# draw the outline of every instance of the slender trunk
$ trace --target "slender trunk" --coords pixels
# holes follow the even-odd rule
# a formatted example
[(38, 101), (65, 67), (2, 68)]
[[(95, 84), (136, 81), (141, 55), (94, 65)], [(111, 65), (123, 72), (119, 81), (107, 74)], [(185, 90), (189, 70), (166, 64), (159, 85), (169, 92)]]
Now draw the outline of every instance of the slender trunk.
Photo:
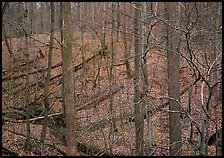
[[(61, 44), (61, 52), (62, 58), (63, 60), (64, 50), (64, 45), (63, 41), (64, 43), (63, 37), (64, 39), (63, 30), (63, 2), (60, 2), (60, 32), (61, 36), (60, 34), (61, 40), (60, 38)], [(63, 93), (64, 87), (64, 82), (62, 82), (62, 108), (63, 116), (62, 118), (66, 117), (65, 116), (65, 100), (64, 102), (65, 98), (64, 100), (65, 96), (65, 93)], [(64, 72), (62, 70), (62, 76), (64, 76)]]
[[(145, 103), (145, 107), (141, 107), (146, 109), (146, 116), (148, 129), (148, 155), (151, 155), (152, 153), (152, 126), (150, 108), (150, 94), (148, 87), (149, 87), (148, 82), (148, 78), (147, 61), (147, 54), (146, 49), (147, 45), (146, 36), (147, 31), (146, 33), (147, 24), (145, 22), (142, 26), (142, 74), (143, 90), (145, 94), (144, 93), (145, 98), (144, 103)], [(147, 19), (146, 8), (146, 2), (142, 2), (143, 10), (142, 16), (142, 20), (140, 21), (145, 21), (146, 17)], [(144, 112), (145, 110), (142, 110), (142, 114), (143, 120), (145, 113)], [(144, 123), (144, 119), (142, 122)]]
[(47, 75), (45, 80), (44, 95), (44, 103), (45, 107), (44, 116), (44, 120), (42, 129), (41, 138), (41, 149), (43, 149), (46, 135), (46, 131), (48, 118), (49, 102), (48, 92), (50, 80), (51, 68), (51, 63), (53, 47), (54, 28), (54, 4), (55, 3), (51, 2), (51, 22), (50, 39), (48, 55), (48, 64)]
[[(114, 56), (114, 36), (115, 22), (113, 17), (112, 22), (111, 39), (111, 58), (112, 56), (110, 67), (109, 82), (110, 88), (109, 86), (110, 90), (109, 105), (109, 110), (111, 123), (110, 138), (110, 142), (111, 146), (110, 149), (110, 153), (112, 153), (112, 146), (111, 142), (115, 141), (114, 140), (114, 132), (116, 128), (116, 125), (114, 117), (113, 106), (113, 96), (112, 92), (113, 82), (113, 72)], [(114, 3), (112, 3), (112, 18), (114, 15)]]
[(120, 29), (119, 31), (120, 27), (120, 15), (119, 10), (120, 12), (119, 7), (120, 9), (120, 4), (121, 3), (117, 2), (117, 32), (116, 41), (118, 42), (119, 41), (119, 37)]
[[(123, 26), (124, 30), (123, 32), (124, 32), (123, 36), (124, 46), (124, 60), (126, 68), (126, 73), (128, 78), (131, 78), (132, 77), (131, 72), (131, 70), (130, 65), (128, 60), (129, 56), (130, 56), (128, 52), (127, 39), (127, 35), (126, 20), (126, 16), (124, 16)], [(124, 12), (126, 12), (126, 5), (124, 5)]]
[(135, 120), (135, 149), (136, 151), (135, 155), (138, 156), (142, 156), (143, 154), (143, 125), (141, 119), (140, 109), (140, 105), (139, 86), (139, 75), (140, 69), (139, 71), (140, 63), (140, 54), (141, 52), (139, 43), (140, 43), (139, 35), (140, 29), (140, 2), (136, 2), (135, 4), (134, 15), (134, 49), (135, 53), (134, 64), (134, 102)]
[(93, 29), (91, 33), (92, 33), (92, 38), (95, 39), (95, 30), (94, 32), (95, 26), (95, 2), (93, 2), (92, 5), (92, 25)]
[(104, 50), (106, 47), (106, 2), (103, 2), (103, 34), (102, 47)]
[(30, 126), (30, 108), (29, 104), (30, 100), (30, 96), (29, 79), (29, 72), (30, 66), (29, 62), (30, 63), (29, 59), (30, 57), (28, 47), (29, 43), (28, 42), (28, 38), (26, 32), (25, 35), (26, 49), (25, 53), (26, 61), (26, 83), (25, 87), (26, 93), (26, 111), (27, 109), (26, 114), (26, 140), (25, 147), (28, 151), (30, 148), (30, 139), (31, 135)]
[(41, 3), (41, 16), (40, 14), (41, 18), (41, 29), (40, 33), (43, 33), (44, 32), (43, 21), (43, 12), (45, 11), (44, 8), (43, 2), (39, 2)]
[[(81, 37), (81, 50), (82, 56), (83, 70), (83, 74), (85, 74), (86, 70), (85, 56), (84, 47), (84, 9), (83, 11), (84, 6), (84, 2), (80, 2), (80, 19), (81, 19), (80, 23)], [(84, 81), (84, 85), (85, 87), (85, 83)]]

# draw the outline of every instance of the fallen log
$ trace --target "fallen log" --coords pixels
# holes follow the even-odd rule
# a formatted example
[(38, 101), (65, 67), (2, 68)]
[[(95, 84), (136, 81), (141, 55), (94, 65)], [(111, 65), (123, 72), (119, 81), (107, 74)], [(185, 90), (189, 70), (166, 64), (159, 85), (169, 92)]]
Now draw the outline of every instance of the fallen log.
[(112, 90), (110, 95), (109, 91), (107, 94), (105, 91), (100, 94), (94, 95), (96, 96), (91, 97), (90, 101), (84, 104), (77, 107), (77, 111), (82, 110), (89, 108), (90, 108), (90, 105), (92, 105), (91, 107), (97, 104), (98, 103), (99, 103), (105, 100), (112, 94), (112, 95), (116, 93), (125, 87), (124, 86), (124, 85), (117, 87), (113, 89)]
[[(11, 77), (13, 76), (10, 75), (6, 77), (2, 77), (2, 81), (6, 81), (10, 79), (14, 79), (13, 80), (26, 76), (25, 74), (21, 74), (21, 75)], [(95, 54), (91, 57), (86, 60), (85, 63), (87, 63), (91, 60), (103, 54), (101, 49), (100, 51), (99, 49), (98, 53)], [(32, 75), (37, 73), (41, 73), (47, 71), (47, 68), (43, 69), (36, 70), (34, 71), (29, 73), (29, 75)], [(81, 63), (73, 67), (74, 72), (76, 72), (82, 68), (83, 67), (83, 63)], [(58, 67), (62, 66), (62, 62), (59, 63), (51, 67), (51, 69), (54, 69)], [(52, 80), (61, 76), (63, 75), (61, 74), (58, 75), (50, 79)]]
[[(97, 94), (90, 98), (90, 101), (84, 104), (80, 105), (78, 105), (77, 110), (78, 111), (83, 110), (88, 108), (92, 108), (97, 103), (99, 103), (107, 99), (110, 95), (110, 93), (105, 91), (108, 91), (106, 90), (105, 90), (99, 94)], [(8, 118), (4, 118), (4, 120), (10, 122), (19, 123), (26, 122), (26, 120), (17, 120)], [(122, 86), (120, 86), (113, 88), (111, 94), (115, 94), (116, 93), (122, 89), (124, 88), (123, 84)], [(44, 118), (44, 116), (38, 116), (40, 117), (31, 118), (30, 121), (36, 121), (40, 120)], [(59, 116), (63, 114), (60, 112), (58, 113), (48, 115), (48, 117)], [(34, 103), (32, 102), (31, 102), (30, 105)]]

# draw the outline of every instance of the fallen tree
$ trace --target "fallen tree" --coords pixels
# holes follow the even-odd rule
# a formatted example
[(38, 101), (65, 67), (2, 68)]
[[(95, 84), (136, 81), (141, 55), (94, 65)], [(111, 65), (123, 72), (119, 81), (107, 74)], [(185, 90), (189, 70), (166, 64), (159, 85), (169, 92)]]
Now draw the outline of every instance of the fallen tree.
[(123, 84), (122, 86), (120, 86), (112, 88), (111, 94), (110, 94), (109, 90), (106, 90), (102, 92), (99, 94), (95, 95), (89, 99), (90, 101), (81, 105), (78, 105), (77, 110), (77, 111), (82, 110), (93, 107), (93, 106), (97, 105), (97, 103), (103, 102), (105, 100), (111, 95), (112, 95), (116, 93), (122, 89), (124, 88)]
[[(110, 95), (109, 90), (105, 89), (107, 90), (104, 90), (100, 93), (93, 96), (89, 99), (88, 99), (89, 101), (81, 105), (78, 105), (77, 110), (78, 111), (82, 110), (96, 106), (96, 104), (102, 102), (107, 99)], [(118, 92), (125, 87), (122, 84), (121, 86), (117, 86), (112, 88), (111, 94), (114, 94)], [(25, 119), (21, 120), (17, 120), (10, 118), (4, 118), (4, 120), (10, 122), (19, 123), (26, 122), (26, 120)], [(38, 116), (40, 117), (31, 118), (30, 121), (36, 121), (40, 120), (44, 118), (43, 116)], [(59, 116), (63, 114), (60, 112), (58, 113), (48, 115), (48, 117)], [(22, 110), (25, 114), (25, 110), (22, 108), (19, 109), (20, 110)], [(18, 109), (13, 107), (12, 109), (18, 110)], [(31, 102), (30, 105), (34, 104), (35, 103)]]
[[(90, 62), (91, 60), (99, 56), (104, 55), (105, 55), (105, 50), (98, 50), (97, 53), (95, 53), (92, 57), (88, 58), (85, 62), (86, 63)], [(3, 82), (11, 79), (13, 80), (26, 76), (25, 74), (19, 74), (21, 75), (14, 76), (8, 75), (10, 76), (2, 77), (2, 80)], [(33, 75), (37, 73), (41, 73), (47, 71), (47, 68), (43, 69), (39, 69), (29, 73), (29, 75)], [(83, 63), (81, 63), (73, 67), (74, 72), (76, 72), (82, 68), (83, 67)], [(51, 67), (51, 69), (54, 69), (59, 67), (62, 66), (62, 62), (59, 63)], [(58, 75), (50, 79), (52, 80), (61, 76), (62, 76), (62, 73)]]

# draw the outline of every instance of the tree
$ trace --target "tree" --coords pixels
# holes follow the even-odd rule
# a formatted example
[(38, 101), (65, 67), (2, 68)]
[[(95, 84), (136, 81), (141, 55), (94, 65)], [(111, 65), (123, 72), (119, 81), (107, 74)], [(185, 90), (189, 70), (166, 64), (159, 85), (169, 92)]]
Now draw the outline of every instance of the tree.
[[(150, 108), (150, 94), (148, 87), (149, 87), (148, 80), (147, 60), (147, 53), (148, 51), (146, 50), (147, 48), (146, 29), (147, 25), (148, 24), (144, 23), (142, 25), (142, 65), (142, 83), (143, 87), (144, 95), (143, 95), (145, 99), (143, 101), (142, 112), (141, 110), (142, 123), (144, 123), (144, 116), (146, 115), (148, 129), (148, 155), (151, 155), (152, 151), (152, 126)], [(141, 17), (141, 21), (146, 21), (147, 15), (146, 8), (147, 2), (142, 2), (142, 10), (143, 12)], [(146, 114), (145, 113), (146, 110)]]
[(176, 30), (175, 30), (168, 25), (176, 25), (178, 24), (171, 23), (171, 21), (175, 21), (176, 13), (176, 3), (172, 2), (165, 2), (165, 13), (166, 19), (169, 23), (170, 24), (166, 24), (166, 30), (167, 36), (166, 40), (167, 52), (167, 58), (168, 66), (167, 64), (168, 74), (168, 95), (170, 99), (169, 102), (169, 111), (170, 109), (169, 118), (169, 124), (170, 130), (169, 134), (170, 138), (170, 155), (173, 156), (178, 156), (182, 155), (182, 143), (181, 141), (182, 137), (182, 133), (180, 111), (180, 84), (179, 80), (180, 68), (179, 66), (180, 62), (180, 58), (178, 52), (175, 50), (178, 49), (178, 38)]
[(64, 98), (65, 104), (66, 134), (66, 137), (67, 155), (70, 156), (74, 155), (77, 150), (77, 146), (76, 125), (76, 108), (74, 94), (74, 87), (73, 74), (72, 49), (73, 36), (72, 25), (71, 6), (71, 2), (65, 2), (64, 4), (63, 2), (64, 18), (64, 41), (65, 47), (64, 47), (62, 63), (62, 68), (63, 74), (62, 74), (64, 85), (63, 93), (65, 94)]
[[(212, 36), (212, 42), (213, 52), (211, 56), (212, 59), (210, 60), (214, 61), (217, 60), (219, 44), (219, 40), (217, 34), (214, 33)], [(214, 16), (214, 32), (219, 29), (220, 25), (220, 23), (219, 18), (220, 20), (219, 13), (219, 8), (220, 2), (216, 2), (218, 3), (215, 3)], [(213, 100), (215, 107), (215, 118), (216, 122), (218, 120), (217, 111), (217, 106), (215, 105), (218, 105), (219, 95), (218, 87), (215, 87), (214, 90), (214, 102)], [(221, 74), (221, 72), (217, 70), (213, 74), (213, 79), (212, 83), (213, 85), (217, 83), (218, 82), (219, 74)], [(216, 154), (217, 156), (222, 154), (222, 149), (220, 150), (220, 146), (219, 148), (218, 143), (216, 143)], [(216, 123), (216, 131), (218, 131), (218, 127)], [(218, 67), (218, 66), (217, 62), (214, 67)], [(218, 137), (216, 134), (216, 138)], [(221, 92), (221, 87), (220, 90)], [(221, 86), (221, 83), (220, 84)], [(222, 145), (221, 147), (222, 148)]]
[(27, 47), (26, 46), (26, 51), (24, 52), (26, 59), (26, 86), (25, 84), (26, 90), (26, 122), (27, 120), (26, 125), (26, 140), (25, 147), (28, 151), (30, 148), (30, 139), (31, 135), (30, 126), (30, 104), (29, 106), (30, 98), (30, 92), (29, 88), (30, 90), (29, 83), (30, 85), (29, 81), (30, 79), (29, 75), (30, 63), (29, 65), (30, 60), (30, 56), (28, 46), (29, 45), (28, 40), (28, 36), (26, 32), (25, 31), (24, 29), (25, 36), (25, 40)]
[[(131, 70), (130, 65), (128, 59), (130, 56), (128, 52), (127, 37), (127, 32), (126, 21), (127, 19), (125, 15), (124, 14), (123, 25), (123, 32), (125, 33), (123, 33), (124, 49), (124, 60), (126, 68), (126, 73), (128, 78), (131, 78), (132, 74), (131, 75)], [(124, 5), (124, 12), (126, 12), (126, 5)]]
[(40, 28), (40, 33), (43, 33), (44, 31), (43, 18), (43, 13), (45, 10), (44, 9), (43, 2), (39, 2), (41, 3), (41, 8), (40, 15), (41, 13), (40, 18), (41, 18), (40, 23), (41, 21)]
[[(111, 142), (115, 141), (114, 140), (114, 133), (116, 129), (116, 123), (114, 117), (113, 99), (112, 88), (114, 83), (114, 79), (113, 75), (115, 74), (113, 72), (114, 60), (115, 62), (114, 57), (114, 41), (115, 41), (114, 39), (115, 21), (113, 17), (114, 17), (114, 8), (115, 5), (112, 1), (112, 22), (111, 26), (112, 24), (111, 35), (111, 58), (112, 58), (111, 60), (109, 74), (109, 91), (110, 95), (109, 100), (109, 111), (111, 123), (110, 138)], [(110, 148), (110, 153), (112, 153), (112, 144)]]
[(135, 154), (136, 156), (140, 156), (143, 155), (143, 123), (141, 117), (140, 108), (140, 104), (139, 85), (140, 59), (141, 50), (140, 47), (140, 41), (139, 37), (140, 27), (140, 2), (136, 2), (134, 6), (134, 29), (134, 102), (135, 120), (135, 144), (136, 142), (135, 147)]
[[(63, 29), (63, 2), (60, 2), (60, 23), (59, 21), (60, 25), (59, 27), (60, 29), (60, 36), (61, 48), (61, 52), (62, 58), (63, 60), (64, 51), (64, 47), (63, 40), (64, 42), (63, 38), (64, 40)], [(62, 82), (62, 107), (63, 119), (65, 116), (65, 100), (64, 102), (65, 94), (63, 93), (64, 87), (64, 82)]]
[(120, 24), (120, 9), (119, 11), (120, 7), (120, 3), (118, 1), (117, 3), (117, 9), (116, 7), (117, 11), (117, 29), (116, 42), (120, 41), (119, 40)]
[(44, 89), (44, 103), (45, 107), (44, 114), (44, 121), (42, 129), (41, 138), (41, 147), (43, 148), (44, 143), (46, 135), (46, 131), (48, 118), (49, 102), (48, 92), (49, 88), (51, 73), (51, 68), (52, 56), (53, 46), (54, 30), (54, 21), (55, 7), (53, 2), (50, 3), (51, 9), (51, 22), (50, 39), (48, 55), (48, 62), (47, 75), (45, 80)]
[(101, 45), (104, 51), (105, 49), (107, 44), (106, 43), (106, 29), (107, 25), (106, 14), (106, 4), (108, 3), (104, 2), (103, 3), (103, 19), (102, 34), (103, 34), (102, 37), (103, 35), (102, 39), (103, 37), (102, 41), (102, 45)]

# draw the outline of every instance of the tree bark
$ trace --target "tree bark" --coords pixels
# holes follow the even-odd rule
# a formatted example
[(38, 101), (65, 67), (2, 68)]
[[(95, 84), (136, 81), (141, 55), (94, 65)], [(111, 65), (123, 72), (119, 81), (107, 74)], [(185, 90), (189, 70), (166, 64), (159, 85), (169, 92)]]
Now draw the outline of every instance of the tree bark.
[[(152, 124), (151, 120), (150, 105), (150, 98), (148, 80), (147, 60), (147, 49), (146, 51), (147, 44), (147, 40), (145, 35), (147, 32), (146, 33), (146, 28), (147, 26), (145, 22), (142, 26), (142, 77), (144, 96), (145, 98), (143, 102), (144, 102), (142, 109), (145, 109), (141, 111), (142, 119), (142, 123), (144, 123), (144, 119), (145, 113), (146, 110), (146, 115), (148, 130), (148, 147), (147, 152), (148, 150), (148, 155), (151, 155), (152, 153)], [(140, 21), (145, 21), (147, 17), (146, 7), (147, 3), (146, 2), (142, 2), (143, 13), (142, 14), (142, 20)]]
[[(179, 80), (180, 68), (180, 57), (176, 49), (178, 49), (177, 36), (176, 30), (173, 30), (170, 26), (166, 25), (166, 31), (167, 35), (166, 42), (167, 47), (168, 75), (168, 94), (170, 98), (174, 98), (169, 100), (169, 110), (172, 111), (180, 111), (180, 105), (177, 103), (180, 102), (180, 84)], [(169, 113), (169, 124), (170, 130), (169, 134), (170, 138), (170, 155), (173, 156), (181, 156), (182, 154), (182, 143), (181, 141), (182, 137), (182, 133), (181, 120), (180, 113), (171, 113), (173, 112)], [(174, 25), (174, 23), (170, 23), (171, 20), (174, 21), (176, 16), (176, 3), (174, 2), (166, 2), (165, 5), (165, 10), (166, 20), (172, 25)], [(176, 101), (172, 100), (175, 99)]]
[(53, 47), (54, 28), (54, 11), (55, 9), (54, 4), (55, 3), (51, 2), (51, 28), (50, 33), (51, 31), (50, 40), (49, 46), (48, 59), (48, 64), (47, 75), (45, 80), (44, 89), (44, 103), (45, 107), (44, 116), (44, 121), (42, 129), (41, 138), (41, 146), (43, 147), (46, 135), (47, 122), (48, 116), (49, 104), (48, 91), (50, 82), (51, 68), (51, 63)]
[(66, 137), (67, 155), (70, 156), (74, 156), (77, 150), (77, 146), (76, 125), (76, 108), (74, 94), (74, 83), (73, 76), (72, 49), (73, 36), (72, 25), (71, 6), (71, 2), (65, 2), (64, 4), (63, 2), (64, 16), (64, 41), (65, 45), (63, 57), (62, 62), (63, 62), (62, 66), (63, 76), (64, 88), (63, 92), (65, 95), (65, 106), (66, 126)]
[(139, 85), (140, 59), (140, 55), (141, 51), (139, 43), (140, 43), (139, 35), (140, 29), (140, 2), (136, 2), (135, 4), (134, 15), (134, 49), (135, 53), (134, 64), (134, 102), (135, 120), (135, 155), (138, 156), (142, 156), (143, 154), (143, 131), (143, 127), (140, 110), (140, 104)]
[[(128, 52), (127, 39), (127, 34), (126, 21), (126, 19), (127, 21), (126, 16), (124, 16), (123, 27), (124, 31), (122, 32), (124, 32), (123, 36), (124, 46), (124, 60), (126, 68), (126, 73), (128, 78), (131, 78), (132, 77), (130, 65), (128, 59), (130, 56)], [(124, 12), (126, 12), (126, 7), (124, 4)]]
[(110, 140), (110, 152), (111, 154), (113, 149), (112, 145), (112, 141), (113, 142), (115, 137), (114, 136), (115, 131), (116, 127), (116, 125), (114, 117), (113, 102), (113, 98), (112, 89), (114, 81), (113, 73), (114, 57), (114, 44), (115, 22), (113, 16), (114, 18), (114, 7), (115, 9), (114, 5), (116, 4), (112, 3), (112, 22), (111, 39), (111, 57), (112, 57), (110, 65), (109, 82), (110, 89), (109, 92), (110, 96), (109, 94), (109, 111), (111, 123), (110, 136), (109, 134)]

